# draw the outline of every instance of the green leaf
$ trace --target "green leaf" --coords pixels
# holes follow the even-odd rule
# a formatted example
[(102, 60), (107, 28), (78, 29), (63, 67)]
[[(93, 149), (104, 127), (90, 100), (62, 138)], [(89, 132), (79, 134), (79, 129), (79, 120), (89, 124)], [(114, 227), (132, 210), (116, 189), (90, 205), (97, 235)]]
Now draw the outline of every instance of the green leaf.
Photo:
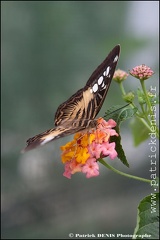
[(137, 109), (138, 108), (132, 108), (119, 105), (118, 105), (116, 106), (115, 106), (111, 108), (105, 112), (105, 116), (104, 117), (106, 121), (110, 119), (112, 119), (116, 121), (117, 125), (120, 125), (120, 123), (130, 118), (136, 113)]
[[(159, 239), (159, 193), (152, 193), (151, 195), (144, 198), (140, 203), (138, 207), (137, 223), (136, 227), (134, 231), (134, 235), (133, 239), (143, 239), (141, 238), (150, 239)], [(144, 237), (141, 236), (144, 235)]]
[[(118, 154), (118, 156), (117, 156), (120, 160), (125, 166), (129, 167), (129, 164), (125, 155), (123, 148), (121, 144), (120, 127), (120, 123), (130, 118), (134, 115), (137, 110), (136, 108), (133, 109), (129, 107), (119, 105), (118, 105), (111, 108), (106, 112), (104, 117), (106, 121), (110, 119), (113, 119), (117, 124), (115, 128), (116, 132), (120, 135), (118, 137), (116, 136), (112, 136), (110, 139), (111, 142), (115, 142), (116, 146), (115, 148)], [(130, 104), (126, 105), (128, 106)]]
[(149, 129), (141, 122), (139, 118), (135, 117), (131, 120), (130, 125), (130, 127), (131, 129), (134, 142), (134, 145), (137, 146), (141, 143), (147, 139), (148, 139), (149, 135)]
[(121, 144), (121, 137), (119, 132), (119, 128), (117, 125), (115, 128), (116, 132), (120, 135), (118, 137), (116, 136), (111, 136), (110, 138), (110, 142), (115, 142), (116, 145), (115, 150), (117, 151), (118, 155), (119, 156), (117, 156), (120, 160), (125, 166), (129, 167), (129, 164), (125, 155), (123, 148)]

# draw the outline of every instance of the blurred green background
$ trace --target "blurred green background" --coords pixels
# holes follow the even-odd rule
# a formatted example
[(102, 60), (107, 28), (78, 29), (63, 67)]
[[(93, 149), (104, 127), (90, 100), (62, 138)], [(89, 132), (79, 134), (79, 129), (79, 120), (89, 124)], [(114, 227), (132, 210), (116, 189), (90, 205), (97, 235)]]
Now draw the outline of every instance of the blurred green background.
[[(24, 154), (20, 154), (21, 149), (25, 147), (25, 143), (28, 138), (53, 127), (54, 115), (58, 106), (84, 85), (96, 67), (100, 64), (115, 45), (121, 44), (121, 54), (118, 67), (127, 71), (135, 66), (143, 63), (150, 66), (155, 72), (155, 76), (146, 82), (148, 89), (152, 86), (158, 86), (158, 1), (88, 1), (84, 2), (78, 1), (1, 1), (2, 53), (2, 69), (1, 73), (2, 83), (1, 99), (2, 119), (2, 129), (1, 133), (2, 145), (2, 161), (1, 165), (2, 181), (1, 187), (2, 239), (42, 239), (69, 238), (69, 233), (89, 234), (114, 233), (132, 234), (136, 223), (137, 207), (140, 200), (152, 191), (150, 186), (144, 183), (122, 177), (100, 166), (100, 176), (87, 180), (83, 174), (75, 174), (70, 181), (62, 176), (64, 167), (61, 161), (59, 147), (67, 142), (72, 136), (60, 139), (47, 145)], [(129, 126), (129, 120), (122, 127), (122, 143), (131, 168), (127, 169), (117, 158), (113, 161), (106, 159), (113, 166), (125, 172), (142, 177), (150, 178), (151, 163), (148, 157), (149, 150), (147, 141), (135, 149)], [(113, 82), (102, 109), (99, 115), (103, 116), (106, 109), (117, 104), (125, 104), (121, 99), (121, 93), (117, 84)], [(130, 76), (125, 83), (126, 91), (135, 90), (139, 86), (139, 82)]]

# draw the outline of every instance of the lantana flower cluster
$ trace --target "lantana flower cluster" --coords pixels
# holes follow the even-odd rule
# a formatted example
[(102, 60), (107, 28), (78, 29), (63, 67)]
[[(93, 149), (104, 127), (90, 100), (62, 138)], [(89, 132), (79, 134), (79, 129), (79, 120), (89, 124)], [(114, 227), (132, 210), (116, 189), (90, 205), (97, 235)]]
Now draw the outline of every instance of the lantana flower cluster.
[(152, 69), (144, 64), (134, 67), (131, 71), (130, 69), (130, 74), (135, 77), (141, 80), (145, 80), (151, 77), (154, 73)]
[(117, 70), (116, 70), (113, 77), (114, 81), (118, 82), (122, 82), (123, 81), (127, 78), (129, 74), (124, 71), (120, 69), (119, 69)]
[(100, 117), (97, 121), (96, 127), (89, 130), (90, 131), (76, 133), (73, 140), (65, 145), (61, 146), (62, 154), (62, 161), (65, 165), (65, 171), (63, 175), (64, 176), (70, 179), (72, 174), (79, 172), (86, 174), (86, 178), (94, 177), (99, 175), (99, 166), (97, 162), (99, 158), (108, 156), (112, 159), (117, 158), (117, 153), (115, 149), (115, 142), (110, 142), (110, 136), (119, 136), (113, 128), (116, 126), (116, 122), (111, 119), (107, 121)]

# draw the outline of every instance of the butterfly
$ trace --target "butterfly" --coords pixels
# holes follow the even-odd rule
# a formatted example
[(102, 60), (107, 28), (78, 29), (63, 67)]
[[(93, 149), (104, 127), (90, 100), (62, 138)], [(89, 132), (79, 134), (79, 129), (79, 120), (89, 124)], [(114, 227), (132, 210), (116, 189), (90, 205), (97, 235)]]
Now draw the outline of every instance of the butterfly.
[(54, 118), (55, 127), (28, 139), (26, 148), (22, 152), (30, 150), (43, 145), (56, 139), (67, 136), (74, 133), (82, 131), (91, 127), (95, 118), (99, 112), (105, 99), (107, 93), (116, 68), (120, 53), (120, 45), (116, 45), (110, 52), (106, 58), (96, 69), (92, 74), (88, 80), (85, 86), (79, 90), (74, 94), (66, 101), (59, 106), (55, 114), (55, 120)]

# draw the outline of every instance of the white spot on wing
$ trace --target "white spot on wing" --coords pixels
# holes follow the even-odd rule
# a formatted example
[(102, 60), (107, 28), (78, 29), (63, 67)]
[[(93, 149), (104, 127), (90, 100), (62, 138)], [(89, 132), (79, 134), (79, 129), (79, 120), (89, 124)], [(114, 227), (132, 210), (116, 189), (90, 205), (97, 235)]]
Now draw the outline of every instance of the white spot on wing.
[(109, 65), (106, 70), (105, 70), (103, 74), (104, 76), (108, 76), (109, 72), (111, 68)]
[(102, 84), (102, 88), (105, 86), (104, 81)]
[(101, 76), (98, 80), (98, 85), (102, 85), (101, 84), (103, 80), (103, 76)]
[(117, 54), (115, 58), (114, 57), (113, 63), (117, 62), (119, 57), (118, 56)]
[(40, 145), (44, 145), (45, 144), (55, 138), (53, 137), (55, 136), (47, 136), (43, 141), (43, 143), (42, 141)]
[(105, 72), (105, 74), (107, 77), (111, 68), (110, 67), (110, 66), (108, 66)]
[(98, 83), (94, 84), (92, 89), (94, 93), (97, 92), (98, 88), (98, 84), (96, 84)]

